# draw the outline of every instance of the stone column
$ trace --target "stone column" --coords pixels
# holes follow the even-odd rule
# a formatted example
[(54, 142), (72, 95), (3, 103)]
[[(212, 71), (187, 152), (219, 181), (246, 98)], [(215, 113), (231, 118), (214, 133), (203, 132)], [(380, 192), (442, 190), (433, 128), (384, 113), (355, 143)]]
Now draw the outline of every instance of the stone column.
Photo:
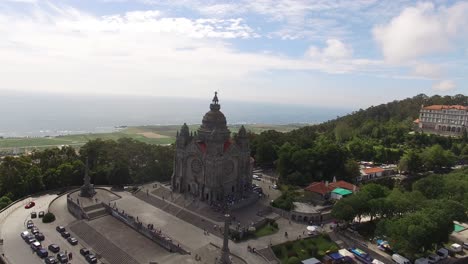
[(225, 217), (224, 236), (223, 245), (221, 253), (221, 256), (217, 263), (218, 264), (230, 264), (232, 263), (230, 259), (230, 251), (228, 246), (229, 240), (229, 233), (230, 219), (230, 215), (226, 213)]

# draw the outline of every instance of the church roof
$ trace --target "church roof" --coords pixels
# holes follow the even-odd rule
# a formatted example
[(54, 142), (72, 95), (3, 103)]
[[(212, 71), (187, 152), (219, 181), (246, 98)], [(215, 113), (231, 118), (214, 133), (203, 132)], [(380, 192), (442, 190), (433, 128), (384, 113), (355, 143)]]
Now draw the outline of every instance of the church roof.
[(210, 111), (209, 111), (204, 115), (200, 129), (200, 130), (205, 131), (215, 132), (216, 131), (220, 132), (224, 132), (228, 131), (226, 118), (224, 114), (220, 111), (221, 105), (219, 104), (219, 100), (217, 96), (217, 92), (215, 92), (215, 95), (210, 106)]

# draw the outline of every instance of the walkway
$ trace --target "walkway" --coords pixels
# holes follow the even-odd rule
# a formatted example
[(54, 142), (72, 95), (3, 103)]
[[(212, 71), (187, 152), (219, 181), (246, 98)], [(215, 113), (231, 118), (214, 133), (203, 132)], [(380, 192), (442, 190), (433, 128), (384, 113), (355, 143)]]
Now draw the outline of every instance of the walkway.
[(87, 244), (102, 255), (109, 263), (116, 264), (138, 264), (137, 261), (99, 233), (85, 222), (81, 220), (69, 226), (69, 229), (80, 238), (84, 240)]

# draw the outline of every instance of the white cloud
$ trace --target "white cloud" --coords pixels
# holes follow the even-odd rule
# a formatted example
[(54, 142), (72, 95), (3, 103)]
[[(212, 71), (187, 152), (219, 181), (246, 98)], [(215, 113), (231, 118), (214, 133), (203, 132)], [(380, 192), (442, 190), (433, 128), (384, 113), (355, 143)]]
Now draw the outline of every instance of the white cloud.
[(452, 90), (456, 88), (456, 86), (454, 82), (450, 80), (442, 80), (442, 81), (435, 83), (432, 87), (433, 89), (437, 91), (444, 92)]
[(38, 6), (29, 14), (0, 13), (0, 51), (2, 79), (2, 89), (10, 89), (28, 91), (34, 90), (73, 93), (134, 94), (168, 96), (198, 96), (204, 92), (210, 92), (223, 86), (226, 96), (238, 97), (239, 90), (244, 89), (246, 95), (251, 88), (245, 85), (250, 82), (262, 85), (261, 75), (276, 70), (305, 71), (315, 71), (337, 73), (359, 71), (367, 71), (375, 61), (347, 58), (350, 52), (340, 40), (330, 40), (325, 48), (321, 50), (324, 60), (312, 60), (308, 58), (292, 58), (275, 54), (241, 52), (233, 48), (227, 40), (231, 38), (247, 38), (255, 35), (242, 19), (194, 19), (165, 17), (158, 11), (138, 11), (101, 17), (92, 15), (73, 8), (52, 6), (47, 8)]
[(414, 59), (426, 55), (448, 51), (454, 48), (456, 39), (465, 34), (468, 21), (468, 2), (461, 2), (449, 7), (441, 7), (437, 8), (431, 3), (420, 3), (413, 7), (407, 7), (397, 16), (392, 19), (388, 24), (374, 27), (373, 32), (374, 38), (380, 46), (387, 61), (394, 62), (402, 62)]
[(413, 74), (417, 76), (425, 77), (430, 78), (440, 78), (442, 74), (442, 67), (438, 65), (426, 63), (416, 63), (413, 67)]
[(39, 0), (3, 0), (7, 2), (11, 2), (26, 3), (35, 3)]
[(328, 39), (326, 42), (327, 45), (321, 50), (315, 46), (311, 46), (306, 53), (307, 56), (311, 58), (323, 60), (338, 60), (347, 59), (352, 57), (352, 49), (341, 41), (337, 39)]

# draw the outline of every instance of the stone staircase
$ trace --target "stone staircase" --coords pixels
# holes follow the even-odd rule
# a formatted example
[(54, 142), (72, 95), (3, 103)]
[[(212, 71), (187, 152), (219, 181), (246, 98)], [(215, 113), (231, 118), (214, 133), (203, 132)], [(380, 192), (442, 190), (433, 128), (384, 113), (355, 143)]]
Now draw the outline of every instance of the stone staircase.
[(83, 208), (83, 209), (88, 216), (89, 220), (91, 220), (108, 215), (108, 213), (105, 207), (100, 203), (98, 204), (97, 204)]
[(84, 221), (79, 221), (67, 227), (77, 236), (83, 240), (98, 253), (108, 261), (108, 263), (117, 264), (139, 264), (136, 260), (118, 247), (90, 226)]
[(175, 205), (162, 200), (157, 197), (141, 192), (134, 194), (135, 197), (148, 203), (155, 207), (160, 209), (177, 217), (199, 228), (207, 231), (220, 237), (222, 237), (221, 233), (219, 229), (214, 230), (214, 225), (220, 225), (220, 224), (211, 220), (202, 217), (183, 208), (184, 207), (179, 207)]

